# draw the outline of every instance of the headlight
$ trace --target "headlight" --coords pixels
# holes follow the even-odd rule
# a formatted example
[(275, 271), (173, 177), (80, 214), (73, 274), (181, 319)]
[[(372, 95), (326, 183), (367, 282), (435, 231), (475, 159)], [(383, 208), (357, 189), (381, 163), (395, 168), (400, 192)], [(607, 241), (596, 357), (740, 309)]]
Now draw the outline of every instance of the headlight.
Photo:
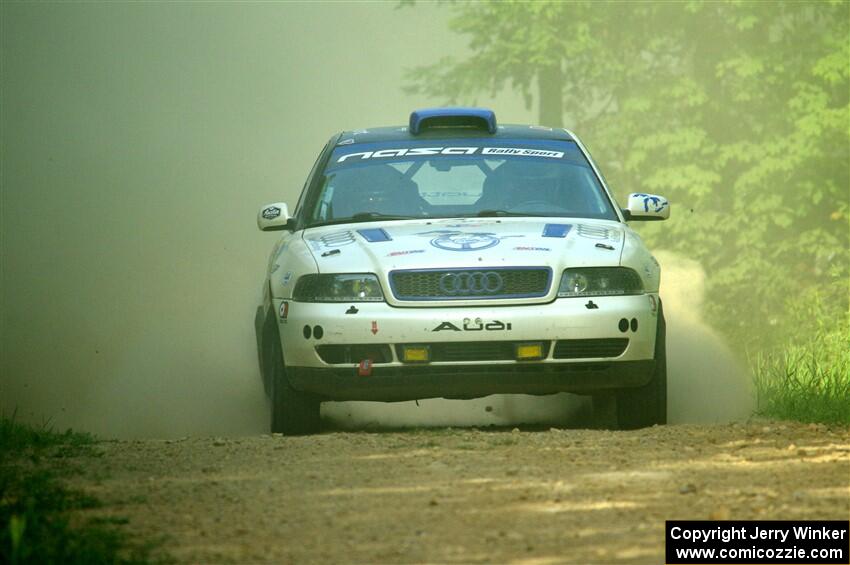
[(383, 301), (383, 295), (379, 281), (374, 274), (312, 274), (300, 277), (297, 282), (293, 293), (293, 299), (297, 301), (312, 302), (370, 302)]
[(642, 280), (634, 270), (622, 267), (600, 267), (596, 268), (581, 268), (567, 269), (563, 272), (557, 297), (568, 297), (641, 294), (643, 290)]

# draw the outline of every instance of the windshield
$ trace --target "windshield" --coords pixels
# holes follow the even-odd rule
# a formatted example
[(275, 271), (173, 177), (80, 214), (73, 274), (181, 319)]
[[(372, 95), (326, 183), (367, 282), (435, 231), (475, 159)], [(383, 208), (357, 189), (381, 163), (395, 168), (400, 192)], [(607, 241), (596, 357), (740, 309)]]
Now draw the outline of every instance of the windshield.
[(361, 221), (378, 218), (429, 218), (516, 215), (525, 216), (568, 216), (617, 220), (617, 216), (591, 167), (574, 142), (519, 139), (456, 139), (452, 140), (396, 141), (339, 146), (333, 152), (325, 169), (320, 192), (309, 214), (308, 225), (354, 220)]

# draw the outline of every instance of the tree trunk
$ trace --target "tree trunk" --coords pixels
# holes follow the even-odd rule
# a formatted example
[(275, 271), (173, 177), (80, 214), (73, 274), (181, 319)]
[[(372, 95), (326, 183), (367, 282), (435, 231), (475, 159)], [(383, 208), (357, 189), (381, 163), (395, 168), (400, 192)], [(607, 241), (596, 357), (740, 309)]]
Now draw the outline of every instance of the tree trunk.
[(555, 127), (563, 127), (563, 91), (562, 80), (563, 80), (560, 62), (557, 64), (541, 68), (538, 72), (539, 102), (539, 121), (540, 125)]

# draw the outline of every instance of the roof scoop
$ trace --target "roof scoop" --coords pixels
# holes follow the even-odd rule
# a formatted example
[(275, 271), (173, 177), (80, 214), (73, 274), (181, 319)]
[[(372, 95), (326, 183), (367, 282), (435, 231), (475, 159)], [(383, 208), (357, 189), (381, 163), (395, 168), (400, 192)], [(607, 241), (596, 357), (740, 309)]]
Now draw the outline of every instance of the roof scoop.
[(495, 135), (497, 131), (497, 125), (495, 113), (491, 110), (486, 108), (462, 107), (447, 107), (445, 108), (433, 108), (416, 110), (410, 114), (409, 129), (410, 134), (417, 135), (428, 129), (436, 128), (445, 129), (461, 128), (466, 129), (470, 128), (483, 130)]

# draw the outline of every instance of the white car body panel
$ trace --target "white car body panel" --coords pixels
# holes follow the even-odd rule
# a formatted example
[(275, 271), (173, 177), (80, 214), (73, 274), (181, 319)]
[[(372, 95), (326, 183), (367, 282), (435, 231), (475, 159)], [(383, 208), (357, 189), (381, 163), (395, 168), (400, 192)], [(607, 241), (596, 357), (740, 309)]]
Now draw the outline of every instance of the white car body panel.
[[(289, 302), (287, 319), (277, 319), (286, 362), (297, 366), (326, 367), (313, 348), (317, 344), (418, 343), (490, 339), (509, 340), (544, 340), (618, 337), (617, 324), (621, 318), (638, 319), (638, 332), (629, 332), (630, 344), (619, 360), (653, 359), (656, 312), (648, 295), (656, 301), (661, 270), (635, 233), (625, 225), (611, 221), (568, 218), (485, 218), (477, 219), (416, 220), (335, 225), (305, 230), (298, 234), (285, 234), (271, 256), (269, 274), (274, 312), (281, 312), (281, 302)], [(467, 267), (476, 268), (548, 266), (554, 274), (547, 296), (537, 298), (434, 301), (400, 301), (392, 294), (389, 273), (394, 270)], [(344, 314), (353, 303), (301, 303), (290, 300), (298, 277), (313, 273), (376, 273), (381, 283), (387, 303), (357, 302), (357, 315)], [(560, 275), (567, 267), (628, 266), (642, 277), (646, 294), (631, 296), (608, 296), (557, 298)], [(484, 234), (499, 242), (485, 249), (462, 251), (440, 249), (440, 232), (459, 234)], [(434, 328), (446, 320), (462, 327), (464, 320), (510, 321), (512, 330), (499, 332), (433, 332)], [(567, 237), (542, 237), (545, 224), (569, 225)], [(369, 242), (359, 231), (381, 228), (391, 238), (387, 241)], [(323, 327), (321, 340), (303, 338), (303, 325)], [(551, 347), (548, 362), (575, 362), (571, 360), (552, 360)], [(585, 307), (592, 300), (599, 308), (590, 310)], [(377, 324), (378, 333), (372, 333), (372, 321)], [(516, 361), (489, 361), (493, 363), (512, 363)]]
[[(288, 319), (280, 321), (280, 332), (287, 364), (303, 367), (327, 367), (313, 347), (326, 344), (389, 344), (457, 342), (475, 342), (484, 340), (513, 341), (553, 341), (559, 339), (586, 339), (616, 337), (629, 337), (629, 345), (617, 361), (649, 360), (654, 356), (656, 313), (647, 295), (585, 298), (563, 298), (538, 308), (529, 306), (430, 308), (400, 309), (381, 303), (357, 303), (357, 314), (345, 314), (350, 303), (325, 303), (317, 304), (289, 303)], [(476, 328), (491, 322), (500, 322), (511, 325), (511, 330), (491, 331), (463, 331), (464, 326)], [(616, 326), (621, 318), (636, 319), (638, 324), (637, 332), (620, 333)], [(516, 364), (522, 361), (433, 362), (429, 365), (500, 364)], [(324, 327), (322, 340), (304, 338), (303, 327)], [(556, 360), (551, 357), (555, 348), (549, 347), (549, 354), (543, 363), (587, 362), (601, 359)], [(435, 328), (447, 320), (462, 331), (447, 330), (435, 332)], [(599, 309), (589, 310), (584, 305), (591, 299)], [(391, 365), (402, 365), (394, 352)], [(278, 312), (283, 299), (275, 299), (274, 304)]]

